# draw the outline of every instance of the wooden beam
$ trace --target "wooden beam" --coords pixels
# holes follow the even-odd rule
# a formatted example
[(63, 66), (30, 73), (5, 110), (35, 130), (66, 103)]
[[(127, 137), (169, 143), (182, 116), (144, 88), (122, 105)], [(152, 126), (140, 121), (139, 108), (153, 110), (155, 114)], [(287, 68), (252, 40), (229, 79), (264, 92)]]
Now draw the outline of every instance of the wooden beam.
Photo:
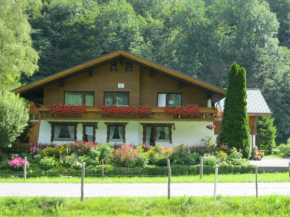
[(181, 89), (183, 85), (183, 81), (179, 81), (178, 84), (178, 89)]
[(89, 76), (92, 77), (93, 75), (93, 69), (90, 69), (88, 72)]
[(123, 65), (124, 59), (122, 56), (118, 59), (120, 60), (120, 65)]
[(63, 87), (65, 86), (65, 84), (64, 80), (61, 80), (60, 82), (60, 86)]
[(154, 70), (152, 68), (150, 71), (150, 77), (153, 78), (154, 76)]

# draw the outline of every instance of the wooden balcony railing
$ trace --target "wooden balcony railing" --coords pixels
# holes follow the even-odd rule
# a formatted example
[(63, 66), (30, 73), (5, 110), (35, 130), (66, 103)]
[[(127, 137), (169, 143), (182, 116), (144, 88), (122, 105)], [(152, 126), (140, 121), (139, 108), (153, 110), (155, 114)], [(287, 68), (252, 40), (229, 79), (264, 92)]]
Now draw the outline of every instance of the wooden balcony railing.
[(214, 108), (201, 107), (200, 109), (201, 115), (197, 116), (178, 116), (180, 115), (171, 116), (165, 113), (164, 108), (156, 107), (152, 107), (151, 114), (140, 116), (135, 114), (131, 114), (119, 116), (106, 115), (102, 115), (100, 107), (87, 107), (85, 114), (55, 114), (51, 112), (47, 106), (43, 106), (38, 109), (40, 114), (40, 119), (65, 119), (69, 120), (69, 119), (100, 120), (105, 120), (112, 119), (116, 120), (127, 119), (136, 119), (165, 120), (170, 121), (168, 120), (185, 121), (193, 120), (202, 121), (213, 121), (216, 113), (216, 109)]

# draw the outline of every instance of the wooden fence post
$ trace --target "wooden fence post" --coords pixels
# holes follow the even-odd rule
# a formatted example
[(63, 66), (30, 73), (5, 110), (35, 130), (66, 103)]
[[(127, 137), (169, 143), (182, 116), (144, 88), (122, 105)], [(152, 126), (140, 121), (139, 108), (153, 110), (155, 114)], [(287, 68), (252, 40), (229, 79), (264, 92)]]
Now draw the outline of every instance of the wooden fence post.
[(104, 173), (104, 160), (102, 158), (102, 181), (103, 179), (105, 174)]
[(200, 159), (200, 179), (203, 179), (203, 155)]
[(215, 176), (214, 191), (214, 200), (216, 200), (216, 191), (217, 185), (218, 171), (218, 163), (216, 163), (215, 172)]
[(256, 197), (258, 197), (258, 167), (256, 164), (255, 172), (256, 176), (255, 174), (255, 181), (256, 193)]
[(84, 186), (85, 172), (85, 163), (84, 161), (82, 165), (81, 180), (81, 200), (83, 203), (84, 199)]
[(26, 180), (27, 176), (27, 157), (25, 157), (24, 160), (24, 180)]
[(171, 194), (170, 190), (171, 178), (171, 171), (172, 173), (170, 165), (170, 161), (171, 160), (167, 159), (168, 174), (168, 199), (170, 199)]

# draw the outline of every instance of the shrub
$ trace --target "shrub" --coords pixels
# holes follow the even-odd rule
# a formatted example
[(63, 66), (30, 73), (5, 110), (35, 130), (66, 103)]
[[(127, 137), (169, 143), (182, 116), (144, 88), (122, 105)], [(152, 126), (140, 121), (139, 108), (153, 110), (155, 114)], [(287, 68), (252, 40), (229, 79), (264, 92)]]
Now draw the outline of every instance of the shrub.
[(71, 146), (72, 151), (78, 155), (79, 156), (85, 155), (89, 155), (90, 153), (91, 148), (96, 148), (97, 146), (97, 144), (92, 142), (77, 141), (72, 145)]
[(85, 162), (83, 163), (86, 163), (86, 166), (94, 165), (98, 165), (99, 164), (99, 160), (97, 159), (93, 159), (89, 156), (80, 156), (78, 159), (79, 162), (81, 163)]
[(41, 159), (39, 163), (46, 168), (51, 168), (55, 166), (56, 164), (56, 160), (52, 157), (45, 157)]
[(114, 165), (122, 167), (145, 167), (146, 163), (147, 165), (147, 160), (146, 156), (140, 153), (135, 149), (134, 150), (132, 145), (123, 145), (121, 148), (117, 149), (116, 150), (112, 157), (112, 161)]
[(189, 149), (190, 153), (196, 153), (201, 156), (204, 156), (206, 154), (211, 154), (217, 150), (216, 144), (213, 142), (212, 137), (206, 137), (202, 139), (198, 145), (190, 146)]
[(112, 157), (113, 151), (114, 149), (112, 148), (110, 144), (100, 143), (102, 144), (99, 144), (96, 148), (97, 152), (99, 152), (99, 156), (98, 160), (101, 162), (103, 160), (108, 164), (111, 160), (111, 155)]
[(178, 146), (173, 149), (173, 153), (169, 157), (173, 165), (193, 165), (198, 163), (199, 159), (199, 155), (197, 154), (191, 154), (190, 151), (189, 147), (184, 145), (184, 143), (179, 143)]
[(282, 143), (279, 147), (280, 153), (283, 153), (284, 157), (289, 157), (290, 155), (290, 140), (289, 138), (287, 142), (288, 144), (287, 145), (283, 144)]
[(259, 148), (260, 149), (265, 150), (268, 154), (272, 154), (273, 148), (276, 144), (275, 140), (276, 138), (276, 132), (277, 130), (275, 126), (274, 125), (274, 118), (270, 117), (259, 117), (257, 123), (257, 128), (258, 130), (256, 142), (258, 144)]
[(19, 157), (16, 158), (8, 162), (8, 164), (11, 168), (12, 167), (16, 168), (24, 166), (25, 163), (26, 165), (29, 166), (29, 162), (27, 161), (25, 162), (25, 160), (23, 158)]
[(220, 163), (225, 162), (227, 161), (228, 155), (228, 154), (221, 150), (217, 153), (216, 159), (217, 157), (217, 159)]
[(160, 158), (156, 161), (156, 165), (159, 166), (167, 166), (167, 158)]
[(204, 158), (204, 165), (213, 166), (215, 166), (217, 161), (216, 157), (214, 156), (208, 156)]
[(72, 155), (62, 156), (60, 159), (60, 163), (66, 166), (77, 168), (81, 168), (82, 164), (78, 161), (78, 156), (75, 154), (70, 154)]

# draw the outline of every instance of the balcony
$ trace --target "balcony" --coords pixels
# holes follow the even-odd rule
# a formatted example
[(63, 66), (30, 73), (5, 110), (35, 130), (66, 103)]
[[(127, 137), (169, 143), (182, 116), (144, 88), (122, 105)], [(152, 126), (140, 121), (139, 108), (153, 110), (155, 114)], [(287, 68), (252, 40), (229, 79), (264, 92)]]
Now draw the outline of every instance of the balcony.
[(118, 116), (112, 115), (103, 115), (101, 112), (101, 108), (97, 107), (86, 107), (86, 114), (55, 114), (51, 112), (47, 106), (43, 106), (38, 109), (40, 114), (40, 118), (43, 120), (142, 120), (142, 121), (146, 120), (150, 121), (154, 120), (159, 121), (213, 121), (215, 117), (216, 112), (217, 112), (215, 108), (200, 107), (200, 116), (187, 116), (173, 115), (169, 115), (165, 113), (164, 108), (156, 107), (151, 107), (151, 114), (146, 114), (141, 116), (137, 114), (133, 114), (119, 115)]

